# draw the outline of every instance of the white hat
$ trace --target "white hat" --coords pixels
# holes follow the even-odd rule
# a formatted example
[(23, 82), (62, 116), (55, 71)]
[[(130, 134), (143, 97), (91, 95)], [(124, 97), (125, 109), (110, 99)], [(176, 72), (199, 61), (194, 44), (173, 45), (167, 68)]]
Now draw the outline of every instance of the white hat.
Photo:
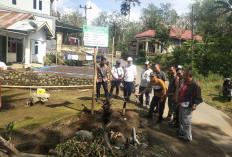
[(128, 57), (127, 61), (133, 61), (132, 57)]
[(177, 69), (182, 69), (182, 67), (183, 66), (179, 65), (178, 64)]
[(146, 60), (145, 65), (149, 65), (150, 63), (151, 62), (147, 61)]

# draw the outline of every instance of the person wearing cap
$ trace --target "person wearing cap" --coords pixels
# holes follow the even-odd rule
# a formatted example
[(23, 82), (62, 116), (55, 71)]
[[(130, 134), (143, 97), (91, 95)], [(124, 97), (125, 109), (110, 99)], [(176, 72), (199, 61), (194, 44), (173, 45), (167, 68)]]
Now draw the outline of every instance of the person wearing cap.
[(107, 82), (109, 81), (109, 68), (106, 64), (106, 59), (105, 57), (101, 57), (101, 63), (97, 65), (97, 77), (96, 84), (97, 98), (97, 102), (100, 98), (100, 90), (102, 84), (105, 94), (105, 96), (108, 97), (108, 86)]
[(129, 63), (125, 66), (124, 67), (124, 99), (128, 101), (129, 99), (130, 101), (130, 96), (132, 92), (133, 88), (134, 90), (134, 85), (136, 82), (137, 70), (135, 65), (133, 65), (133, 59), (130, 57), (129, 56), (127, 60), (128, 62)]
[(117, 60), (116, 63), (116, 65), (112, 67), (111, 74), (112, 72), (112, 79), (111, 83), (110, 96), (112, 96), (113, 91), (116, 86), (116, 93), (115, 98), (118, 99), (120, 85), (122, 80), (124, 76), (124, 72), (122, 67), (119, 65), (121, 65), (121, 61), (119, 60)]
[(151, 119), (153, 115), (154, 110), (155, 106), (157, 108), (159, 103), (160, 107), (159, 105), (159, 118), (157, 122), (160, 123), (161, 123), (163, 119), (163, 115), (165, 103), (166, 97), (166, 88), (164, 82), (160, 79), (158, 79), (156, 74), (155, 73), (151, 73), (150, 76), (150, 82), (146, 88), (146, 89), (136, 95), (139, 96), (145, 93), (151, 89), (149, 88), (153, 88), (154, 90), (154, 95), (151, 102), (149, 111), (147, 116), (146, 117)]
[[(149, 61), (146, 61), (145, 63), (145, 67), (142, 71), (141, 76), (141, 80), (139, 88), (139, 93), (143, 91), (145, 88), (146, 90), (146, 88), (150, 82), (150, 73), (154, 71), (151, 68), (150, 70), (150, 65)], [(149, 108), (150, 98), (150, 90), (149, 90), (145, 93), (146, 99), (146, 107)], [(140, 105), (143, 106), (143, 95), (140, 95), (139, 97)]]

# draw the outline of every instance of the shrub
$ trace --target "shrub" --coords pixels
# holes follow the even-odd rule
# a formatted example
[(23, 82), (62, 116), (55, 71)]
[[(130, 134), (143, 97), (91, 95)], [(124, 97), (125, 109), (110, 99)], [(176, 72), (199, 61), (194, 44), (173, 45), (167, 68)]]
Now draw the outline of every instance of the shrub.
[(87, 63), (85, 62), (87, 61), (75, 60), (64, 60), (64, 64), (70, 66), (82, 66)]

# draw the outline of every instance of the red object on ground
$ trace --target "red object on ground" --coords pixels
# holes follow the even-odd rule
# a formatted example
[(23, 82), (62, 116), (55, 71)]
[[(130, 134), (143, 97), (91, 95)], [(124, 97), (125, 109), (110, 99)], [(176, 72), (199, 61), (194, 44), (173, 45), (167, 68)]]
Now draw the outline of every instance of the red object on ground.
[(0, 85), (0, 109), (2, 105), (1, 96), (1, 83)]

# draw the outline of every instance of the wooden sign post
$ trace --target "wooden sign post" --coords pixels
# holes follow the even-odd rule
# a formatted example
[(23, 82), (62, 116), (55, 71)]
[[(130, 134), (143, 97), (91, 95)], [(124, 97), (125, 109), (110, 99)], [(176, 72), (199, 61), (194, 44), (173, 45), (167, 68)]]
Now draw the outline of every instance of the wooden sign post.
[(111, 69), (113, 67), (114, 63), (113, 64), (114, 51), (114, 38), (113, 36), (112, 47), (112, 56), (111, 60), (112, 64), (110, 65), (112, 65)]
[(92, 98), (91, 113), (93, 116), (94, 114), (94, 110), (95, 102), (96, 88), (97, 73), (97, 64), (96, 60), (97, 52), (98, 48), (94, 48), (94, 70), (93, 85)]

